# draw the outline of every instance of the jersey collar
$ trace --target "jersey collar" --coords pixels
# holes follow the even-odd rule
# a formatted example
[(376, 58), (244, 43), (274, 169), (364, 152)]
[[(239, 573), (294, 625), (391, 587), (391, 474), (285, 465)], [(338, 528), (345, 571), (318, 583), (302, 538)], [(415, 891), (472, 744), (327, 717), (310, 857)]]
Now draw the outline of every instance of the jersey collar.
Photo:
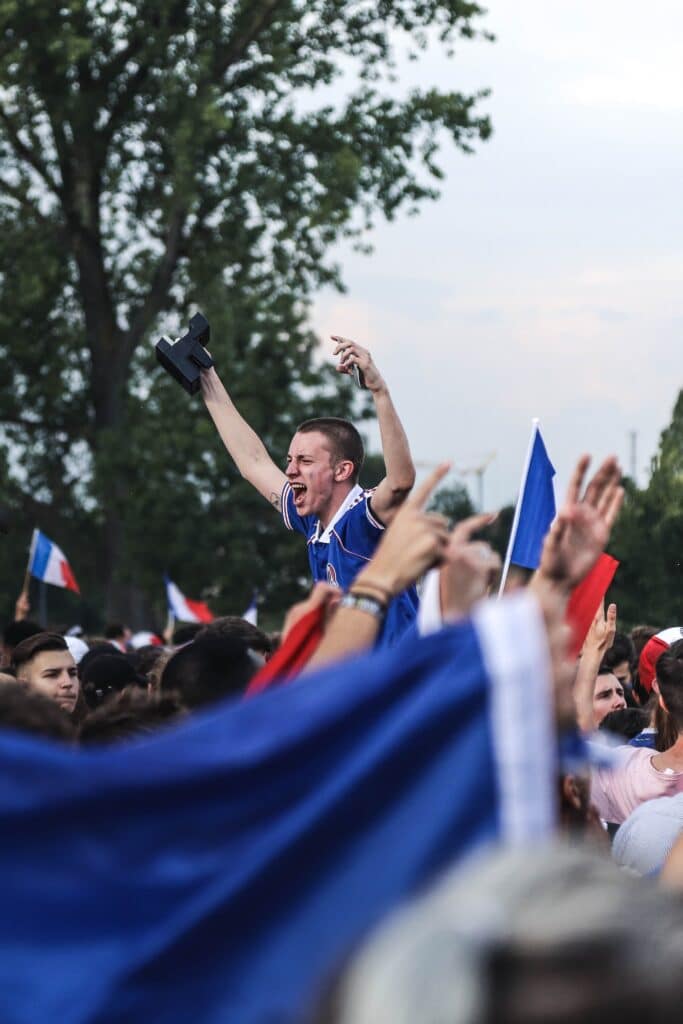
[(357, 484), (347, 495), (343, 502), (328, 525), (322, 533), (320, 520), (317, 521), (314, 533), (310, 540), (317, 543), (329, 544), (334, 527), (341, 518), (363, 493), (363, 489)]

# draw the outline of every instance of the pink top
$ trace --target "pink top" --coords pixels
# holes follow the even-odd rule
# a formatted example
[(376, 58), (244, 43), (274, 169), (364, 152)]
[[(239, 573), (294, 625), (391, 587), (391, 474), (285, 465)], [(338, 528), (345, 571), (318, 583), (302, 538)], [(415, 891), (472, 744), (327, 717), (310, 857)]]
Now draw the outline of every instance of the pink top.
[(626, 748), (619, 748), (624, 751), (623, 759), (615, 767), (593, 769), (591, 799), (601, 818), (607, 822), (621, 824), (637, 806), (649, 800), (665, 796), (672, 796), (683, 792), (683, 772), (675, 772), (669, 769), (662, 771), (656, 770), (652, 764), (652, 757), (658, 755), (648, 748)]

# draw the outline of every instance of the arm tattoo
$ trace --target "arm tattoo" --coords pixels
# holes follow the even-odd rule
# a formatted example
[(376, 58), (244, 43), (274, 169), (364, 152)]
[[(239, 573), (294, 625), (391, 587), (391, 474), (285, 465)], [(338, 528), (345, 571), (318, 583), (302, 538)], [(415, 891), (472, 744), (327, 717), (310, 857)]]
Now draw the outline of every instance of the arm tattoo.
[(275, 492), (271, 492), (270, 498), (269, 500), (272, 506), (279, 512), (281, 511), (281, 500), (280, 496)]

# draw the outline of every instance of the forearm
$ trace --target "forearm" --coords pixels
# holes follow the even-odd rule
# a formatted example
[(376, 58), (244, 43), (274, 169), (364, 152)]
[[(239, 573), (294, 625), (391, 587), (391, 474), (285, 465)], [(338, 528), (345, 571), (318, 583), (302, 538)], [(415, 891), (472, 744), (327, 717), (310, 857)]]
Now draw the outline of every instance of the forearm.
[(593, 694), (601, 660), (601, 652), (588, 647), (583, 653), (579, 661), (574, 686), (574, 699), (576, 710), (577, 723), (581, 732), (588, 733), (593, 731)]
[(381, 624), (378, 618), (360, 609), (339, 607), (335, 611), (321, 642), (314, 654), (305, 667), (304, 672), (308, 672), (329, 663), (334, 662), (371, 648), (375, 643)]
[(384, 387), (373, 395), (380, 431), (384, 461), (386, 469), (386, 482), (397, 495), (404, 496), (412, 489), (415, 479), (415, 470), (407, 437), (388, 390)]
[(202, 372), (202, 396), (208, 411), (227, 450), (236, 464), (241, 475), (261, 490), (260, 477), (264, 469), (277, 469), (262, 441), (240, 414), (214, 369)]

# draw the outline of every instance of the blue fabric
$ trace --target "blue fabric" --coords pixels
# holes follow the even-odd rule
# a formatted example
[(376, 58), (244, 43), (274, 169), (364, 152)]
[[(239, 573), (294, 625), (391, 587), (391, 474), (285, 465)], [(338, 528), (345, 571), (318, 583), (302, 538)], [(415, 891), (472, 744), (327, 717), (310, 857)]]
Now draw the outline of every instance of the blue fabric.
[(231, 702), (153, 737), (102, 750), (78, 751), (20, 734), (0, 730), (0, 876), (3, 888), (0, 921), (0, 1019), (6, 1024), (153, 1022), (268, 1024), (298, 1020), (320, 983), (366, 930), (445, 867), (496, 836), (499, 828), (498, 792), (489, 719), (490, 688), (475, 630), (467, 623), (394, 650), (377, 651), (242, 702)]
[(540, 563), (541, 552), (543, 541), (556, 514), (556, 509), (553, 482), (555, 470), (548, 456), (540, 431), (536, 429), (528, 470), (522, 492), (519, 517), (510, 560), (513, 564), (531, 569), (537, 568)]
[[(320, 542), (317, 538), (322, 533), (317, 516), (300, 516), (295, 506), (291, 487), (286, 483), (282, 497), (283, 518), (287, 527), (306, 536), (309, 562), (314, 582), (325, 581), (347, 590), (359, 572), (370, 560), (385, 529), (373, 516), (370, 504), (372, 491), (360, 491), (357, 501), (335, 523), (329, 542)], [(393, 646), (415, 619), (419, 602), (414, 585), (399, 595), (389, 606), (378, 641), (378, 646)]]
[(656, 749), (656, 741), (657, 735), (656, 731), (648, 729), (643, 731), (642, 731), (630, 740), (628, 745), (641, 748)]
[(52, 542), (40, 531), (36, 529), (35, 534), (35, 542), (32, 555), (31, 562), (29, 566), (29, 573), (38, 579), (44, 579), (48, 563), (53, 546)]

